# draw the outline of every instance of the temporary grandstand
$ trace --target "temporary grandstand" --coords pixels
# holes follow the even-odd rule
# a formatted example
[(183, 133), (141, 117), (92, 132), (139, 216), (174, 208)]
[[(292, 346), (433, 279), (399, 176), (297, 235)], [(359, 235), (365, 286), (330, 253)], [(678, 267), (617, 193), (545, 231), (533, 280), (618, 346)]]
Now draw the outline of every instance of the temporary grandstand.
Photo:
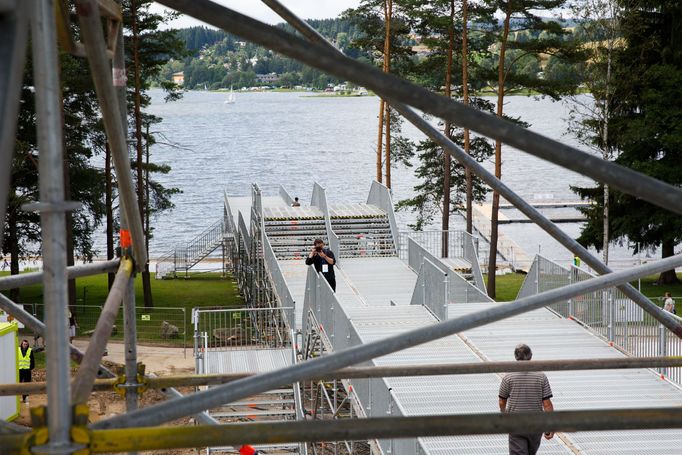
[[(233, 452), (242, 444), (251, 444), (269, 453), (337, 453), (412, 454), (505, 453), (507, 433), (555, 431), (558, 437), (542, 445), (543, 453), (676, 453), (682, 441), (680, 319), (660, 308), (627, 283), (631, 280), (682, 265), (682, 254), (620, 272), (613, 272), (421, 118), (414, 108), (518, 148), (682, 215), (682, 190), (549, 139), (346, 58), (276, 0), (264, 0), (301, 34), (297, 35), (258, 22), (208, 0), (163, 0), (159, 3), (378, 93), (406, 118), (600, 275), (563, 269), (538, 256), (516, 301), (502, 304), (490, 301), (483, 291), (475, 238), (461, 232), (436, 233), (437, 249), (423, 237), (397, 232), (389, 190), (374, 182), (365, 201), (328, 201), (325, 189), (316, 183), (310, 203), (294, 208), (285, 189), (266, 197), (255, 184), (244, 198), (226, 194), (220, 240), (228, 246), (230, 264), (249, 307), (237, 311), (199, 310), (194, 311), (196, 375), (156, 378), (137, 368), (135, 303), (131, 277), (148, 262), (126, 148), (124, 65), (120, 5), (110, 0), (76, 0), (80, 43), (70, 33), (68, 2), (0, 0), (0, 62), (0, 83), (6, 95), (0, 101), (0, 217), (4, 219), (21, 84), (30, 23), (40, 151), (40, 200), (24, 208), (41, 212), (44, 272), (0, 278), (0, 290), (43, 282), (46, 313), (42, 322), (0, 294), (0, 307), (47, 340), (47, 384), (0, 385), (5, 396), (47, 388), (48, 407), (34, 409), (32, 430), (0, 421), (0, 443), (3, 453), (106, 453), (205, 447), (210, 452)], [(116, 170), (121, 200), (121, 260), (66, 267), (65, 212), (79, 206), (64, 199), (60, 97), (57, 61), (57, 29), (64, 50), (88, 57)], [(67, 279), (118, 270), (87, 352), (69, 346), (66, 328)], [(546, 370), (554, 387), (557, 412), (508, 415), (494, 411), (501, 372)], [(323, 237), (338, 256), (338, 289), (333, 293), (325, 279), (303, 264), (306, 250), (315, 237)], [(92, 391), (113, 387), (126, 396), (127, 412), (90, 425), (84, 405)], [(120, 306), (125, 315), (126, 375), (119, 376), (99, 365)], [(150, 387), (164, 390), (169, 400), (138, 410), (138, 396)], [(522, 341), (534, 346), (535, 361), (509, 362), (513, 346)], [(159, 426), (185, 416), (196, 416), (194, 426)], [(69, 376), (69, 355), (81, 364), (73, 382)], [(172, 387), (195, 386), (201, 390), (185, 396)], [(106, 37), (101, 18), (108, 22)]]

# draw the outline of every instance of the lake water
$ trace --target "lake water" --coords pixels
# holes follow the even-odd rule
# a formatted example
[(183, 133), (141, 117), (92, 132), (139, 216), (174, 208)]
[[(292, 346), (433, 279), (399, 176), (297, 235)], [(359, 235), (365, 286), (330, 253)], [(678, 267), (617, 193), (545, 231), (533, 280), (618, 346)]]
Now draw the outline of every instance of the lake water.
[[(163, 185), (179, 187), (184, 192), (172, 198), (177, 208), (156, 217), (150, 257), (160, 257), (176, 243), (193, 237), (222, 215), (223, 191), (233, 195), (249, 195), (251, 182), (257, 182), (266, 194), (276, 194), (280, 182), (293, 194), (306, 202), (310, 198), (314, 180), (326, 187), (329, 201), (364, 201), (375, 173), (375, 153), (378, 101), (377, 97), (317, 97), (299, 93), (238, 93), (236, 104), (225, 104), (226, 93), (190, 91), (178, 102), (164, 103), (161, 92), (152, 90), (153, 102), (148, 111), (163, 118), (163, 122), (151, 128), (159, 134), (159, 142), (171, 142), (182, 148), (158, 144), (151, 149), (152, 161), (172, 166), (170, 175), (156, 177)], [(569, 185), (589, 185), (591, 180), (506, 146), (503, 150), (503, 179), (511, 188), (530, 200), (577, 200)], [(566, 133), (568, 109), (562, 102), (518, 96), (507, 98), (505, 111), (530, 123), (532, 130), (579, 147), (577, 140)], [(394, 202), (413, 195), (413, 187), (417, 182), (409, 168), (393, 169), (392, 177)], [(550, 241), (541, 251), (549, 256), (566, 261), (571, 255)], [(530, 243), (522, 239), (525, 229), (514, 229), (520, 231), (519, 244), (535, 253), (536, 235), (527, 236)], [(403, 134), (415, 140), (424, 138), (411, 124), (403, 123)], [(398, 213), (398, 223), (405, 227), (413, 218), (409, 213)], [(577, 233), (577, 225), (566, 227)], [(484, 165), (492, 170), (493, 162)]]

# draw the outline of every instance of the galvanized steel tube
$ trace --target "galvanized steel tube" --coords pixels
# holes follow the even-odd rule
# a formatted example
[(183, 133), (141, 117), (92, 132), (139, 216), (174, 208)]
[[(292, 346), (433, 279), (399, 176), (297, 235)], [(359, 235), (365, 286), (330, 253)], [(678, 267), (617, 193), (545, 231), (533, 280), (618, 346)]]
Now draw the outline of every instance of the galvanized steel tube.
[[(119, 262), (118, 258), (114, 260), (84, 264), (80, 264), (67, 267), (67, 279), (71, 279), (111, 272), (115, 271), (118, 268)], [(39, 284), (42, 280), (43, 272), (31, 272), (18, 275), (11, 275), (0, 278), (0, 290), (10, 289)]]
[(431, 92), (388, 73), (383, 72), (342, 55), (327, 45), (310, 42), (279, 29), (267, 25), (208, 0), (160, 0), (159, 3), (191, 16), (326, 72), (372, 89), (392, 104), (403, 103), (491, 138), (498, 139), (523, 151), (610, 185), (625, 193), (635, 196), (678, 214), (682, 214), (682, 189), (571, 147), (533, 132), (523, 127)]
[(480, 326), (524, 313), (575, 296), (613, 286), (636, 278), (676, 267), (682, 264), (682, 254), (653, 263), (642, 265), (629, 270), (616, 272), (564, 287), (464, 316), (337, 352), (276, 371), (269, 372), (223, 385), (176, 400), (171, 403), (164, 403), (94, 423), (93, 428), (123, 428), (156, 425), (202, 411), (223, 403), (227, 403), (272, 389), (283, 383), (292, 383), (323, 375), (340, 368), (359, 363)]
[(58, 75), (57, 39), (53, 0), (34, 0), (31, 22), (34, 80), (36, 95), (37, 134), (39, 153), (39, 178), (43, 265), (43, 288), (47, 325), (45, 339), (50, 351), (47, 357), (48, 396), (47, 403), (50, 411), (47, 417), (49, 436), (49, 446), (53, 448), (69, 447), (72, 415), (69, 399), (70, 383), (68, 329), (68, 306), (65, 205), (64, 196), (64, 168), (61, 88)]

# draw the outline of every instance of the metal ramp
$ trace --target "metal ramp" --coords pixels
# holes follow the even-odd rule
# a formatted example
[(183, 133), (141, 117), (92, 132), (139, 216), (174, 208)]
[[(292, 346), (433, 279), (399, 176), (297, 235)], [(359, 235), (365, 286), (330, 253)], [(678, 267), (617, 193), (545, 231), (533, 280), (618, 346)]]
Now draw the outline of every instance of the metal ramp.
[[(624, 357), (623, 353), (589, 332), (575, 322), (560, 317), (548, 309), (541, 309), (465, 332), (462, 337), (487, 360), (494, 361), (513, 360), (513, 349), (520, 341), (528, 344), (534, 351), (534, 359), (550, 360), (555, 359)], [(554, 394), (553, 402), (556, 410), (601, 409), (678, 406), (682, 405), (682, 392), (678, 386), (666, 380), (662, 380), (658, 374), (648, 369), (634, 370), (623, 370), (547, 372)], [(561, 435), (582, 454), (646, 454), (679, 453), (682, 446), (682, 430), (622, 430), (620, 431), (567, 433)], [(453, 318), (483, 309), (496, 303), (450, 305), (448, 317)]]
[[(195, 308), (192, 314), (195, 330), (195, 348), (196, 370), (198, 374), (247, 373), (257, 374), (284, 368), (297, 362), (297, 355), (292, 342), (295, 334), (284, 327), (284, 310), (274, 309), (215, 309)], [(219, 423), (264, 422), (302, 420), (304, 416), (299, 384), (291, 384), (234, 402), (220, 405), (208, 410), (207, 414)], [(304, 444), (291, 443), (254, 446), (267, 455), (286, 454), (307, 454)], [(208, 447), (207, 453), (239, 454), (238, 447)]]

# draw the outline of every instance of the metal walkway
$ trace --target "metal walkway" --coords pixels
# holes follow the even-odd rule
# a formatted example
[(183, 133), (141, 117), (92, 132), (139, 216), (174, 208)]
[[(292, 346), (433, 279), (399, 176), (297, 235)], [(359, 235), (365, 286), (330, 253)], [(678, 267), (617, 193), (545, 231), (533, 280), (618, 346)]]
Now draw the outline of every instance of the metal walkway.
[[(623, 357), (623, 353), (589, 332), (573, 321), (562, 318), (547, 309), (541, 309), (465, 332), (461, 334), (479, 354), (489, 361), (513, 360), (513, 348), (521, 341), (531, 346), (534, 352), (533, 358), (538, 360)], [(553, 402), (556, 410), (640, 408), (649, 407), (682, 406), (682, 389), (647, 369), (636, 370), (614, 370), (555, 372), (547, 372), (554, 394)], [(641, 454), (682, 453), (682, 430), (660, 430), (652, 431), (628, 430), (624, 431), (567, 433), (562, 435), (583, 454)], [(453, 318), (483, 309), (494, 304), (477, 303), (473, 304), (450, 305), (449, 316)], [(495, 400), (495, 390), (490, 397)]]
[[(474, 239), (461, 234), (449, 233), (450, 257), (442, 260), (439, 255), (442, 233), (431, 233), (436, 242), (430, 245), (426, 233), (397, 235), (389, 193), (374, 185), (367, 204), (328, 204), (323, 188), (316, 185), (310, 207), (287, 207), (287, 197), (272, 198), (262, 197), (254, 202), (244, 198), (228, 198), (233, 217), (250, 221), (250, 235), (261, 233), (264, 244), (271, 245), (275, 255), (266, 267), (272, 280), (280, 305), (293, 304), (296, 328), (303, 331), (304, 342), (316, 343), (319, 355), (406, 332), (413, 329), (438, 323), (439, 319), (454, 318), (495, 305), (483, 292)], [(533, 347), (535, 359), (619, 357), (622, 353), (576, 323), (547, 309), (543, 309), (376, 359), (366, 365), (389, 366), (513, 360), (513, 347), (522, 342)], [(357, 417), (402, 416), (498, 412), (497, 395), (502, 374), (342, 380)], [(682, 406), (682, 389), (649, 370), (548, 372), (553, 389), (555, 408), (559, 410)], [(682, 430), (660, 431), (626, 431), (562, 434), (549, 441), (543, 440), (539, 454), (681, 453)], [(369, 441), (374, 454), (507, 454), (507, 435), (486, 435)], [(333, 294), (323, 278), (304, 264), (304, 253), (275, 251), (275, 245), (310, 242), (311, 228), (300, 229), (300, 219), (315, 221), (315, 236), (324, 237), (337, 255), (337, 292)], [(373, 230), (381, 236), (381, 247), (370, 251), (362, 238)], [(334, 227), (341, 226), (341, 236)], [(260, 205), (261, 212), (251, 210)]]

